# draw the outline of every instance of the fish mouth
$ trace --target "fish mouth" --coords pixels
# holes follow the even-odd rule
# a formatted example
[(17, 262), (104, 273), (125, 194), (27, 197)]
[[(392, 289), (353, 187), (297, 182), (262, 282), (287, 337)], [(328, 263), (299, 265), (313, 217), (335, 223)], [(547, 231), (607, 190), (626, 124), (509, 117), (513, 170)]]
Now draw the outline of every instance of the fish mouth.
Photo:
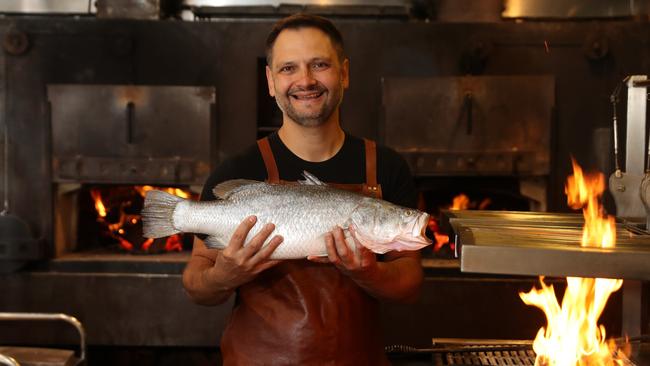
[(430, 215), (426, 213), (420, 213), (418, 217), (413, 221), (413, 225), (409, 234), (398, 237), (397, 240), (404, 245), (413, 249), (419, 249), (426, 246), (432, 244), (432, 240), (426, 236), (426, 230), (430, 217)]
[(418, 242), (428, 245), (433, 242), (426, 236), (426, 231), (430, 219), (430, 215), (426, 213), (421, 213), (415, 222), (413, 230), (413, 238)]

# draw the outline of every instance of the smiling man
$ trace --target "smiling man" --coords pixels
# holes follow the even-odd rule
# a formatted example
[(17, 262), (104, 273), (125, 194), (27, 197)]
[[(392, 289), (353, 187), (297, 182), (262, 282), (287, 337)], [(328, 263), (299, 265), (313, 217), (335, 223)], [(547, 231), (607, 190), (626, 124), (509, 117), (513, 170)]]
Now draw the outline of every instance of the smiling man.
[[(224, 365), (383, 365), (388, 363), (383, 351), (379, 318), (379, 300), (414, 301), (423, 281), (418, 252), (390, 252), (379, 258), (359, 243), (353, 235), (345, 237), (343, 228), (335, 228), (325, 237), (328, 256), (278, 262), (268, 258), (282, 242), (282, 237), (272, 235), (275, 226), (267, 224), (260, 233), (246, 241), (247, 235), (257, 222), (254, 216), (243, 221), (224, 250), (209, 250), (198, 237), (183, 277), (183, 283), (189, 296), (197, 303), (211, 305), (221, 304), (236, 293), (235, 305), (222, 338), (221, 347)], [(267, 181), (276, 184), (294, 184), (305, 170), (336, 187), (384, 199), (400, 205), (414, 207), (416, 203), (416, 191), (407, 165), (397, 153), (383, 146), (346, 134), (340, 126), (339, 107), (349, 83), (349, 61), (345, 56), (342, 37), (331, 21), (317, 16), (298, 14), (281, 20), (275, 24), (267, 39), (267, 62), (266, 73), (270, 95), (274, 97), (283, 114), (283, 123), (280, 129), (238, 155), (223, 162), (206, 182), (201, 200), (213, 200), (212, 187), (225, 180), (241, 178)]]
[[(266, 69), (270, 96), (274, 96), (282, 112), (293, 122), (305, 127), (325, 125), (330, 119), (339, 117), (333, 113), (337, 111), (343, 97), (343, 90), (349, 86), (348, 76), (349, 68), (349, 61), (345, 59), (339, 47), (334, 46), (327, 35), (318, 29), (314, 28), (288, 29), (278, 35), (273, 47), (269, 52), (268, 65)], [(277, 56), (273, 61), (273, 54)]]

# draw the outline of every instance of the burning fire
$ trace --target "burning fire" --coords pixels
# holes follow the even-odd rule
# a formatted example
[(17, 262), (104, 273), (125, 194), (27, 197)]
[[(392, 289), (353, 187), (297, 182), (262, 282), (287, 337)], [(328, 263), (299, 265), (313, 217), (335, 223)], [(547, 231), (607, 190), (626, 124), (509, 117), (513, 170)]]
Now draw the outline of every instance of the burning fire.
[[(544, 311), (547, 319), (547, 327), (542, 327), (538, 332), (533, 345), (534, 350), (537, 355), (536, 366), (604, 366), (625, 365), (626, 358), (617, 349), (613, 341), (607, 345), (605, 327), (597, 324), (600, 316), (610, 295), (621, 287), (623, 281), (618, 279), (586, 278), (568, 277), (566, 290), (560, 306), (554, 292), (553, 285), (547, 286), (540, 276), (541, 289), (533, 288), (530, 292), (519, 294), (525, 304), (537, 307)], [(613, 247), (615, 243), (615, 219), (606, 215), (599, 200), (605, 188), (604, 175), (599, 173), (585, 176), (577, 163), (572, 160), (574, 175), (569, 177), (565, 188), (569, 206), (575, 209), (582, 208), (585, 221), (581, 243), (585, 247)]]
[(452, 210), (464, 210), (468, 208), (470, 203), (470, 200), (468, 196), (462, 193), (453, 198), (452, 205), (449, 209)]
[[(119, 208), (119, 219), (115, 222), (109, 221), (108, 216), (109, 210), (105, 202), (99, 189), (91, 189), (90, 193), (98, 216), (96, 220), (106, 227), (107, 234), (118, 242), (120, 247), (127, 251), (132, 251), (138, 247), (133, 243), (133, 239), (127, 239), (128, 230), (127, 227), (132, 228), (140, 223), (141, 219), (139, 214), (127, 214), (123, 208), (130, 203), (122, 203)], [(190, 198), (191, 194), (184, 190), (178, 188), (170, 187), (162, 188), (146, 185), (142, 186), (135, 186), (134, 188), (143, 199), (148, 191), (155, 189), (162, 190), (183, 198)], [(176, 234), (166, 238), (164, 246), (164, 251), (182, 251), (182, 242), (180, 234)], [(147, 239), (138, 245), (141, 251), (148, 251), (155, 241), (154, 239)]]
[[(436, 252), (440, 250), (444, 245), (449, 244), (451, 249), (454, 250), (454, 244), (449, 242), (449, 235), (441, 234), (438, 223), (435, 218), (429, 221), (429, 228), (434, 235), (435, 239), (435, 243), (433, 249)], [(465, 210), (469, 208), (470, 204), (470, 200), (468, 196), (462, 193), (457, 195), (453, 198), (451, 206), (448, 208), (451, 210)]]

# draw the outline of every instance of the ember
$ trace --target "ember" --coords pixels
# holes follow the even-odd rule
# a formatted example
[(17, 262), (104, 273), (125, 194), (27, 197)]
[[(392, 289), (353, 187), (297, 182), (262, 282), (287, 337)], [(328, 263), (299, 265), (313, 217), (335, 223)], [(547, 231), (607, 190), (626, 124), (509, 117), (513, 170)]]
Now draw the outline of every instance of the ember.
[[(536, 366), (610, 366), (627, 364), (627, 357), (618, 351), (614, 342), (607, 344), (605, 328), (597, 323), (600, 316), (610, 295), (622, 286), (623, 281), (618, 279), (586, 278), (568, 277), (567, 281), (568, 285), (560, 306), (554, 292), (553, 286), (547, 286), (541, 276), (541, 289), (533, 288), (530, 292), (519, 294), (525, 304), (537, 307), (544, 311), (547, 319), (547, 326), (540, 329), (534, 341), (533, 347), (537, 355)], [(613, 247), (615, 243), (615, 218), (605, 215), (599, 201), (605, 187), (604, 177), (601, 173), (585, 176), (577, 163), (573, 161), (574, 175), (569, 177), (565, 188), (569, 206), (575, 209), (582, 208), (585, 220), (581, 245), (587, 247)]]
[(159, 252), (182, 251), (183, 245), (181, 234), (174, 235), (167, 238), (155, 239), (147, 239), (142, 236), (142, 224), (139, 212), (146, 192), (153, 189), (161, 190), (185, 198), (193, 197), (190, 192), (177, 188), (170, 187), (160, 188), (146, 185), (142, 186), (106, 188), (94, 188), (89, 191), (92, 198), (97, 216), (96, 220), (102, 228), (102, 235), (111, 238), (123, 251), (148, 253)]

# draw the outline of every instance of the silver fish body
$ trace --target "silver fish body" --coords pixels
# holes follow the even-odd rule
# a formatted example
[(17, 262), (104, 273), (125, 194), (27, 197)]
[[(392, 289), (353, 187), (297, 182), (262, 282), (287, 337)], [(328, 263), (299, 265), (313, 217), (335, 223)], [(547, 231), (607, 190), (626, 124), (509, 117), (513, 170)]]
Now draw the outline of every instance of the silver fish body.
[(285, 239), (272, 255), (272, 259), (287, 259), (326, 255), (324, 235), (337, 227), (347, 228), (353, 226), (356, 239), (375, 253), (383, 253), (393, 250), (416, 250), (432, 243), (423, 234), (429, 219), (428, 214), (350, 192), (336, 189), (320, 184), (292, 185), (277, 185), (245, 180), (231, 180), (219, 185), (213, 189), (218, 200), (198, 202), (187, 200), (159, 191), (148, 191), (142, 215), (145, 237), (161, 237), (180, 232), (188, 232), (208, 235), (205, 241), (208, 248), (223, 249), (238, 226), (247, 216), (254, 215), (259, 218), (247, 237), (246, 242), (259, 232), (266, 223), (273, 223), (276, 227), (273, 235), (280, 235)]

